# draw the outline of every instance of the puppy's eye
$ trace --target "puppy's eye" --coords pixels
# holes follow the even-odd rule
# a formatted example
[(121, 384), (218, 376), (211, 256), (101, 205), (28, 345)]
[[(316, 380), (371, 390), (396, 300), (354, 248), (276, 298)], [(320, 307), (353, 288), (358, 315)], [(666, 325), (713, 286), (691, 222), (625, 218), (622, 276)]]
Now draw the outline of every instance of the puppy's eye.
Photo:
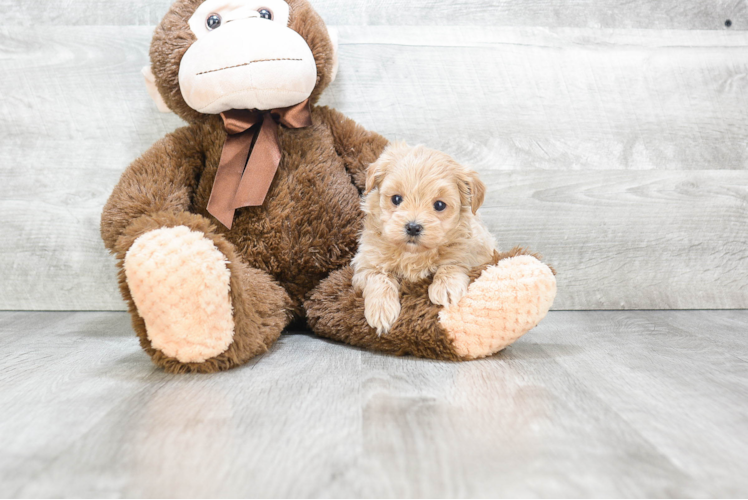
[(398, 195), (393, 195), (395, 196), (392, 196), (391, 200), (394, 205), (397, 206), (401, 204), (403, 200), (402, 196)]
[(446, 203), (445, 203), (442, 201), (436, 201), (434, 204), (434, 208), (435, 210), (440, 212), (445, 210), (447, 207)]
[(221, 26), (222, 19), (219, 14), (214, 13), (209, 15), (206, 21), (206, 26), (209, 31), (215, 30)]
[(272, 20), (273, 16), (271, 11), (269, 9), (265, 8), (261, 8), (258, 12), (259, 12), (261, 18), (269, 20)]

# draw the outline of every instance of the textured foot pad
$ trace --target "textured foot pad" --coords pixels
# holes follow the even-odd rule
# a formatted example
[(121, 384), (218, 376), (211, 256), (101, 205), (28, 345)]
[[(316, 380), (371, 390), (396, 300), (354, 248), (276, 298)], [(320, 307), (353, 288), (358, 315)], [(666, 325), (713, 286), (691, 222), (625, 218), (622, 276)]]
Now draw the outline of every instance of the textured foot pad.
[(153, 348), (184, 363), (202, 362), (223, 352), (231, 345), (234, 333), (234, 324), (229, 290), (230, 274), (225, 257), (203, 233), (192, 231), (184, 225), (151, 231), (139, 237), (126, 254), (124, 265), (128, 285), (139, 314), (145, 320), (147, 335)]
[(547, 266), (531, 256), (525, 255), (502, 260), (485, 270), (480, 277), (471, 284), (467, 293), (456, 307), (445, 309), (439, 313), (440, 322), (451, 338), (458, 355), (466, 359), (473, 359), (492, 355), (509, 345), (535, 326), (545, 317), (556, 295), (556, 282), (553, 273)]

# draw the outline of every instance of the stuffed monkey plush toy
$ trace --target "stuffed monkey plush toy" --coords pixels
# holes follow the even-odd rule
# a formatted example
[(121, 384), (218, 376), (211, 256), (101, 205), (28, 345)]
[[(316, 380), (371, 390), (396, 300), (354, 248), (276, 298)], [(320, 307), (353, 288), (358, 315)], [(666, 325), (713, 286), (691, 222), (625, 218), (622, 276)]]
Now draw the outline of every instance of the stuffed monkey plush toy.
[(120, 286), (142, 346), (156, 364), (173, 373), (219, 371), (234, 367), (267, 350), (291, 321), (304, 319), (317, 334), (369, 349), (448, 360), (474, 359), (496, 353), (534, 326), (545, 315), (555, 296), (555, 279), (550, 269), (533, 257), (517, 251), (495, 256), (493, 264), (473, 271), (468, 293), (457, 306), (444, 310), (428, 301), (428, 282), (403, 285), (401, 316), (388, 333), (380, 337), (365, 321), (363, 299), (352, 290), (349, 263), (355, 253), (361, 222), (360, 197), (365, 185), (366, 169), (387, 146), (387, 139), (366, 130), (331, 108), (314, 106), (337, 72), (337, 46), (326, 26), (306, 0), (177, 0), (155, 31), (150, 51), (151, 67), (146, 73), (154, 87), (152, 96), (189, 123), (158, 142), (125, 171), (103, 210), (101, 231), (104, 242), (118, 260)]

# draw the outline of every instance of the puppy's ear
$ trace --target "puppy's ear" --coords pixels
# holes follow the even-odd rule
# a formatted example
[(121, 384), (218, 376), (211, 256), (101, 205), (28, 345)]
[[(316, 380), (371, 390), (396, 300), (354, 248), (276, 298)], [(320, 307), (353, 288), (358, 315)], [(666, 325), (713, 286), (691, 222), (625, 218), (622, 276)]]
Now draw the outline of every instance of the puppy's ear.
[(380, 185), (385, 175), (385, 171), (387, 160), (384, 156), (380, 156), (380, 158), (369, 166), (367, 170), (365, 188), (364, 194), (367, 195), (374, 189)]
[(400, 160), (407, 156), (413, 149), (402, 141), (397, 141), (391, 143), (386, 147), (377, 160), (368, 167), (364, 194), (369, 194), (369, 192), (378, 187), (386, 175), (391, 165), (395, 164)]
[(480, 179), (477, 172), (470, 170), (465, 172), (461, 179), (465, 184), (469, 197), (472, 213), (476, 214), (478, 209), (481, 207), (484, 201), (486, 192), (486, 186)]

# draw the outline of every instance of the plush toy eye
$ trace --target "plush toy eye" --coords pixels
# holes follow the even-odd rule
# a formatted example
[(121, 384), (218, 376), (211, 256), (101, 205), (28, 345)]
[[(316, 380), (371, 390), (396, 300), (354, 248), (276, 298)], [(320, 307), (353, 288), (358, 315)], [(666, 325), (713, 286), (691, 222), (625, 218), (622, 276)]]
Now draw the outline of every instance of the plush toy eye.
[(259, 13), (261, 18), (269, 20), (272, 20), (273, 16), (271, 11), (266, 8), (262, 8), (258, 11)]
[(445, 203), (442, 201), (436, 201), (434, 204), (434, 206), (435, 210), (440, 212), (445, 210), (447, 207), (446, 203)]
[(403, 200), (402, 196), (398, 195), (393, 195), (395, 196), (392, 196), (391, 200), (394, 205), (397, 206), (401, 204)]
[(219, 14), (213, 13), (206, 20), (206, 26), (209, 31), (211, 31), (220, 27), (221, 25), (221, 17)]

